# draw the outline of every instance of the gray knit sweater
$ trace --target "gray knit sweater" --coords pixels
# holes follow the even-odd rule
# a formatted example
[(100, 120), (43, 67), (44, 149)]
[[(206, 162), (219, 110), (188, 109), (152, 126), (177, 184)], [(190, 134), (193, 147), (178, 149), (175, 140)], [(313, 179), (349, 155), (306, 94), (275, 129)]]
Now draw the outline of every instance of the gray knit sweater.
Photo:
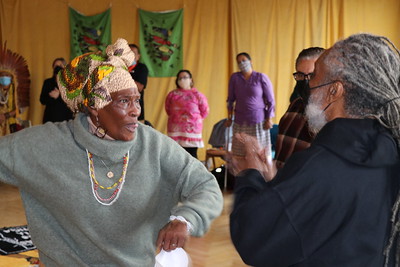
[[(89, 133), (85, 115), (79, 115), (75, 120), (61, 123), (49, 123), (31, 128), (0, 138), (0, 181), (18, 186), (24, 203), (30, 232), (34, 243), (39, 249), (41, 259), (46, 266), (154, 266), (155, 250), (155, 242), (159, 231), (168, 221), (170, 215), (183, 216), (194, 226), (193, 235), (199, 236), (206, 232), (211, 222), (222, 211), (222, 196), (215, 179), (198, 160), (192, 157), (171, 139), (151, 128), (141, 124), (138, 128), (134, 140), (128, 142), (103, 140)], [(110, 186), (119, 179), (122, 171), (122, 159), (129, 149), (130, 157), (125, 182), (118, 199), (110, 206), (100, 204), (94, 197), (89, 170), (86, 149), (92, 153), (96, 178), (101, 185)], [(106, 177), (107, 167), (116, 174), (112, 180)], [(100, 190), (107, 198), (113, 190)]]

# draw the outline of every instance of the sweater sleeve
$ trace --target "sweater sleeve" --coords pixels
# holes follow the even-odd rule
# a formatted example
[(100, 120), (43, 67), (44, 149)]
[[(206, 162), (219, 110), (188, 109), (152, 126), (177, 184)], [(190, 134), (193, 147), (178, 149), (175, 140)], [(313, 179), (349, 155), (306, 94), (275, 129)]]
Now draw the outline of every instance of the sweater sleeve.
[(206, 96), (199, 92), (198, 91), (199, 107), (200, 113), (202, 118), (204, 119), (209, 113), (209, 107), (208, 102)]
[(15, 162), (14, 157), (13, 146), (14, 148), (14, 139), (15, 139), (13, 135), (8, 135), (1, 138), (0, 139), (0, 181), (9, 184), (16, 186), (18, 186), (18, 183), (14, 176), (13, 171), (15, 167), (14, 162)]
[(266, 119), (269, 118), (275, 117), (275, 101), (272, 83), (266, 74), (261, 74), (261, 82), (263, 93), (264, 102), (266, 106), (265, 107), (265, 115)]
[(302, 246), (301, 241), (287, 214), (283, 203), (279, 195), (270, 184), (265, 182), (260, 173), (254, 169), (250, 169), (244, 171), (237, 176), (235, 188), (235, 200), (232, 212), (230, 216), (230, 228), (232, 241), (245, 263), (254, 266), (276, 267), (285, 266), (290, 266), (300, 261), (303, 257)]
[(197, 236), (203, 235), (209, 228), (213, 219), (220, 215), (223, 205), (223, 199), (221, 191), (214, 176), (209, 172), (199, 160), (192, 158), (182, 172), (178, 183), (177, 194), (180, 194), (180, 200), (181, 204), (173, 208), (171, 212), (172, 215), (181, 216), (191, 223), (193, 227), (192, 235)]
[(168, 94), (165, 101), (165, 110), (168, 116), (170, 116), (171, 112), (172, 98), (172, 91), (169, 93)]
[(232, 110), (233, 109), (233, 105), (236, 100), (235, 91), (234, 92), (235, 84), (235, 72), (230, 78), (229, 82), (228, 91), (227, 106), (228, 110)]

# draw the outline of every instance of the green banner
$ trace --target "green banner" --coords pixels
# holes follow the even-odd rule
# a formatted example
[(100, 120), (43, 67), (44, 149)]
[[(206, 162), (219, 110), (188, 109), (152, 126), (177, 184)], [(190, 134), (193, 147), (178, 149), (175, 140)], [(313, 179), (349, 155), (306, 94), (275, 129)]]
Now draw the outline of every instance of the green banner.
[(96, 52), (100, 50), (104, 50), (111, 42), (111, 8), (100, 14), (95, 15), (91, 16), (85, 16), (70, 7), (69, 9), (70, 27), (71, 42), (70, 47), (70, 55), (71, 59), (83, 54), (90, 52)]
[(141, 52), (141, 61), (146, 64), (149, 70), (149, 76), (154, 77), (169, 77), (176, 76), (177, 72), (182, 69), (183, 63), (182, 39), (183, 31), (183, 9), (170, 12), (152, 12), (141, 10), (139, 8), (139, 18), (140, 32), (139, 41)]

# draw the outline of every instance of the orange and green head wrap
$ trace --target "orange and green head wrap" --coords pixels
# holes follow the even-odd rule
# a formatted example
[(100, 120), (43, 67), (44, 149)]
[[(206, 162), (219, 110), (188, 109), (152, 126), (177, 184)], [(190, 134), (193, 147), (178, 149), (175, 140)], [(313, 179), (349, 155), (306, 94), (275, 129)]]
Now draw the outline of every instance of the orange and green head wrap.
[(61, 71), (57, 74), (57, 81), (61, 95), (64, 101), (73, 112), (84, 111), (85, 107), (89, 107), (97, 109), (101, 109), (111, 102), (111, 93), (124, 89), (137, 87), (127, 68), (134, 63), (135, 55), (131, 50), (126, 40), (122, 39), (118, 39), (115, 44), (108, 46), (105, 52), (89, 53), (79, 56), (74, 59)]

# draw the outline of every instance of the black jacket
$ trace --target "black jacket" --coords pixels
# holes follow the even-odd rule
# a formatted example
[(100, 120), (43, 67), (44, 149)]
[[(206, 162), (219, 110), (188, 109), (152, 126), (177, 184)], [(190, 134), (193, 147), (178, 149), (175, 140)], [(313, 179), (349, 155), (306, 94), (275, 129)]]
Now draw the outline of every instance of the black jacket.
[(140, 97), (139, 101), (141, 108), (141, 113), (138, 119), (140, 120), (144, 120), (145, 119), (144, 100), (144, 89), (145, 89), (147, 85), (148, 75), (148, 69), (146, 65), (142, 63), (138, 62), (134, 69), (130, 73), (132, 78), (136, 81), (142, 84), (143, 84), (144, 88), (143, 89), (140, 93), (141, 95), (141, 99)]
[(272, 182), (265, 183), (258, 171), (252, 169), (242, 172), (236, 180), (235, 201), (230, 223), (231, 234), (234, 245), (245, 262), (253, 266), (279, 267), (284, 266), (333, 267), (372, 267), (383, 266), (384, 260), (383, 252), (388, 240), (391, 228), (391, 212), (399, 187), (400, 167), (398, 146), (388, 131), (374, 120), (368, 119), (337, 119), (328, 123), (317, 136), (309, 149), (293, 154)]
[(43, 117), (43, 123), (50, 121), (52, 122), (56, 122), (60, 121), (69, 120), (73, 118), (73, 114), (71, 110), (67, 106), (63, 100), (62, 101), (61, 94), (56, 100), (48, 95), (54, 88), (58, 88), (56, 80), (54, 77), (47, 79), (44, 81), (40, 97), (41, 104), (45, 105), (45, 109)]

